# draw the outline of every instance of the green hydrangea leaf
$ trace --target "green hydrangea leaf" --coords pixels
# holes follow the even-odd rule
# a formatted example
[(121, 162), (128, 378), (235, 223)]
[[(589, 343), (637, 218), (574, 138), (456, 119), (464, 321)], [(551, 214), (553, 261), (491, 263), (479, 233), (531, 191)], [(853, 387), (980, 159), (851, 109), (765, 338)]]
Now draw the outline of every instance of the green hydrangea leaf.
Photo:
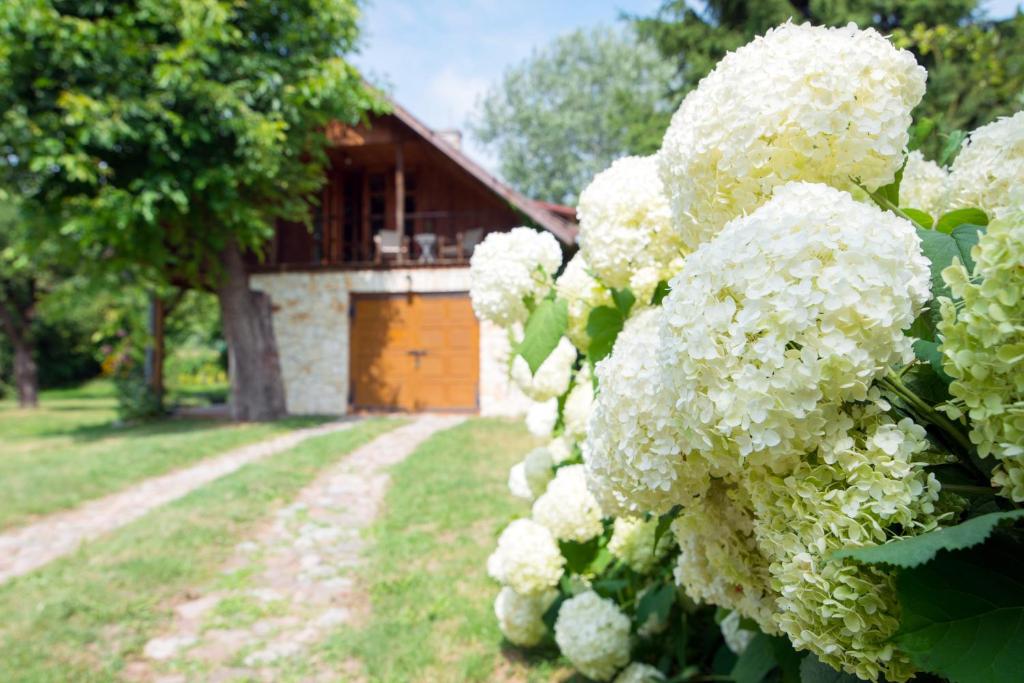
[(942, 366), (942, 360), (943, 356), (940, 350), (937, 342), (921, 339), (917, 339), (913, 344), (913, 348), (916, 358), (929, 364), (936, 376), (942, 380), (947, 386), (952, 382), (952, 378), (945, 372)]
[(800, 667), (800, 683), (860, 683), (860, 679), (850, 674), (836, 670), (820, 661), (813, 653), (810, 653), (801, 660)]
[(897, 578), (896, 587), (902, 614), (901, 627), (893, 640), (918, 668), (960, 683), (1014, 683), (1021, 680), (1020, 654), (1024, 651), (1024, 564), (1020, 563), (1021, 545), (1002, 538), (976, 549), (943, 554), (933, 562), (901, 573)]
[(758, 633), (750, 642), (745, 650), (740, 655), (730, 674), (731, 678), (737, 683), (760, 683), (776, 665), (776, 661), (770, 637), (763, 633)]
[(598, 537), (584, 543), (572, 541), (559, 541), (559, 547), (562, 554), (566, 559), (566, 567), (567, 571), (578, 574), (585, 572), (590, 564), (597, 556), (599, 549)]
[(683, 506), (676, 504), (669, 511), (659, 516), (654, 535), (654, 546), (656, 549), (662, 537), (669, 531), (671, 524), (681, 511)]
[(940, 153), (937, 162), (940, 166), (946, 167), (951, 163), (958, 153), (963, 143), (967, 136), (966, 132), (960, 129), (956, 129), (947, 136), (947, 140)]
[(627, 317), (636, 300), (635, 296), (630, 289), (626, 288), (620, 290), (612, 289), (611, 295), (616, 307), (622, 314), (624, 318)]
[(1009, 521), (1024, 518), (1024, 510), (992, 513), (973, 518), (954, 526), (944, 528), (914, 537), (881, 545), (855, 548), (846, 548), (831, 554), (831, 560), (851, 559), (866, 564), (886, 564), (906, 568), (916, 567), (932, 560), (940, 550), (952, 551), (966, 549), (984, 542), (999, 524)]
[(876, 194), (881, 197), (893, 207), (899, 207), (899, 193), (900, 187), (903, 177), (906, 164), (906, 157), (903, 163), (895, 174), (894, 180), (890, 184), (880, 187), (876, 190)]
[(637, 606), (636, 617), (637, 626), (644, 625), (653, 614), (660, 622), (666, 622), (672, 607), (676, 600), (676, 587), (670, 583), (663, 583), (660, 585), (652, 588), (643, 594)]
[(654, 306), (659, 306), (668, 294), (670, 290), (668, 282), (665, 280), (658, 281), (658, 283), (652, 296), (651, 304)]
[(591, 310), (587, 322), (587, 333), (591, 340), (588, 350), (588, 355), (595, 363), (608, 355), (613, 348), (616, 338), (623, 328), (625, 321), (625, 317), (617, 307), (599, 306)]
[(900, 211), (914, 222), (919, 227), (926, 229), (931, 229), (935, 222), (933, 217), (929, 214), (921, 210), (908, 207), (901, 207)]
[(989, 220), (987, 214), (982, 210), (975, 208), (961, 208), (946, 213), (941, 216), (935, 224), (935, 230), (944, 233), (951, 233), (956, 228), (962, 225), (987, 226)]
[(951, 297), (951, 293), (941, 274), (944, 269), (957, 262), (965, 264), (969, 269), (973, 269), (973, 260), (970, 254), (971, 249), (977, 242), (981, 227), (973, 225), (964, 225), (956, 228), (949, 234), (931, 230), (917, 229), (918, 236), (921, 241), (922, 252), (930, 261), (931, 287), (932, 298)]
[(567, 301), (560, 299), (545, 299), (535, 306), (526, 323), (524, 330), (524, 338), (518, 349), (518, 353), (525, 359), (532, 373), (536, 373), (538, 369), (558, 344), (568, 327), (568, 310)]

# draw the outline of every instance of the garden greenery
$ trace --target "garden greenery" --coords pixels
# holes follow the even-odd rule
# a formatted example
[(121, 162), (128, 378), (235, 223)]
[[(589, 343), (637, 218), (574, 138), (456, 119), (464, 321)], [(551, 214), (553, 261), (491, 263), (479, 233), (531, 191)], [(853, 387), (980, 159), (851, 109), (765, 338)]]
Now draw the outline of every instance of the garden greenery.
[(911, 126), (911, 111), (925, 94), (925, 69), (874, 30), (786, 24), (732, 53), (685, 98), (655, 157), (622, 159), (597, 176), (580, 198), (580, 251), (558, 277), (551, 236), (523, 229), (490, 236), (472, 258), (472, 298), (478, 317), (506, 328), (515, 346), (509, 375), (535, 403), (526, 419), (531, 432), (548, 440), (509, 472), (511, 493), (533, 501), (531, 517), (512, 522), (501, 535), (487, 570), (502, 586), (494, 607), (503, 634), (514, 645), (559, 651), (585, 676), (600, 681), (905, 681), (922, 672), (963, 683), (1016, 680), (1024, 641), (1021, 536), (1013, 526), (1024, 497), (1024, 198), (1019, 188), (1024, 164), (1024, 113), (975, 130), (949, 170), (907, 149), (927, 131)]

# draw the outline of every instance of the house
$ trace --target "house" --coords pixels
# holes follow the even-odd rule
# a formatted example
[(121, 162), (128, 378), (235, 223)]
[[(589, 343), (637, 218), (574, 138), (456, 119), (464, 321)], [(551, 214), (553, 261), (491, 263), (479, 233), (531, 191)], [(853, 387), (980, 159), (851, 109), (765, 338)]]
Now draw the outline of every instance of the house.
[(577, 229), (572, 208), (532, 201), (496, 179), (460, 151), (457, 138), (431, 130), (398, 105), (391, 112), (354, 127), (336, 124), (328, 129), (330, 165), (319, 205), (313, 208), (313, 231), (300, 224), (280, 223), (261, 263), (251, 264), (251, 286), (270, 295), (289, 413), (301, 414), (337, 414), (357, 410), (432, 410), (511, 414), (523, 411), (524, 398), (508, 384), (506, 368), (509, 344), (502, 329), (476, 320), (469, 301), (469, 258), (476, 244), (488, 233), (526, 224), (553, 233), (568, 252), (573, 248)]

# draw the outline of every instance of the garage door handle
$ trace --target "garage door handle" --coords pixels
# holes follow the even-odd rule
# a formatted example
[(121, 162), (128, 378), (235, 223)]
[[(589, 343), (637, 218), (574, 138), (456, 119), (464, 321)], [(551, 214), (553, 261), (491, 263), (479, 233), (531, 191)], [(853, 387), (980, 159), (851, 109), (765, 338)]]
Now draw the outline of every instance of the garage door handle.
[(420, 367), (420, 358), (428, 354), (428, 351), (423, 349), (416, 349), (407, 351), (408, 354), (414, 357), (415, 361), (415, 367), (418, 368)]

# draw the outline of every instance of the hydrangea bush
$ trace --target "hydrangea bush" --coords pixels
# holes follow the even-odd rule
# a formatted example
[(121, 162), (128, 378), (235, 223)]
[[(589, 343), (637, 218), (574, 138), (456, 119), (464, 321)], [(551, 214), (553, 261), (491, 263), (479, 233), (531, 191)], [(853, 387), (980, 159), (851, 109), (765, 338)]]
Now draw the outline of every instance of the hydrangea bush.
[(473, 263), (473, 300), (480, 317), (507, 327), (516, 348), (509, 374), (534, 402), (526, 422), (542, 443), (509, 472), (510, 492), (533, 503), (529, 514), (503, 530), (487, 567), (501, 588), (494, 607), (501, 631), (513, 645), (560, 653), (587, 678), (603, 681), (905, 681), (918, 676), (969, 683), (1018, 680), (1024, 630), (1018, 625), (1024, 600), (1023, 535), (1014, 525), (1024, 510), (1024, 114), (999, 120), (972, 133), (949, 170), (909, 149), (928, 125), (911, 126), (911, 111), (924, 94), (925, 70), (876, 31), (785, 24), (732, 53), (681, 103), (656, 157), (622, 159), (597, 176), (580, 197), (580, 250), (559, 275), (550, 246), (539, 233), (488, 236)]

